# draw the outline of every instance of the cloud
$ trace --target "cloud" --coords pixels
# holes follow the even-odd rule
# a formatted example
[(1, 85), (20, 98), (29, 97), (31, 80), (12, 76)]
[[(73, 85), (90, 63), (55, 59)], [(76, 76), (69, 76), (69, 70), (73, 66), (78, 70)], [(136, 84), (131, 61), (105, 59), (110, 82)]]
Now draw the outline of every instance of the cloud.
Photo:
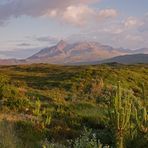
[(143, 27), (142, 26), (144, 27), (144, 23), (145, 24), (143, 20), (143, 19), (138, 18), (131, 16), (128, 17), (120, 21), (119, 20), (114, 22), (111, 22), (111, 21), (105, 24), (101, 29), (102, 32), (108, 33), (116, 35), (119, 34), (130, 33), (135, 32), (139, 32), (139, 29)]
[(89, 20), (95, 15), (95, 11), (87, 6), (83, 5), (79, 5), (81, 6), (68, 6), (65, 11), (64, 10), (62, 17), (61, 15), (62, 20), (63, 20), (69, 23), (81, 26), (82, 25), (86, 24), (88, 21)]
[(125, 39), (131, 42), (142, 42), (143, 40), (144, 39), (140, 36), (136, 35), (128, 35), (124, 37), (126, 38)]
[(64, 11), (62, 16), (61, 17), (63, 20), (69, 23), (80, 26), (83, 26), (87, 24), (94, 23), (97, 21), (103, 21), (107, 19), (113, 18), (118, 16), (118, 14), (116, 10), (114, 9), (107, 9), (99, 10), (95, 10), (85, 5), (79, 5), (77, 6), (71, 6), (67, 7), (65, 11)]
[(102, 32), (113, 34), (120, 34), (124, 31), (123, 28), (122, 28), (118, 26), (112, 26), (110, 27), (102, 28)]
[(36, 37), (35, 40), (41, 42), (46, 42), (50, 44), (55, 44), (60, 41), (60, 38), (48, 36), (44, 36), (40, 37)]
[(12, 17), (18, 17), (24, 15), (35, 17), (42, 16), (46, 14), (47, 12), (51, 11), (53, 15), (55, 14), (53, 10), (58, 9), (58, 10), (62, 10), (70, 6), (76, 5), (79, 4), (86, 4), (86, 5), (90, 3), (98, 2), (100, 0), (11, 0), (6, 3), (2, 4), (0, 4), (0, 22), (1, 24), (8, 20)]
[(27, 43), (21, 43), (17, 45), (19, 46), (23, 46), (24, 47), (31, 46), (33, 44)]
[(104, 10), (100, 10), (98, 14), (98, 17), (101, 18), (113, 18), (118, 16), (118, 12), (114, 9), (102, 9)]
[(89, 6), (89, 4), (91, 4), (101, 1), (99, 0), (51, 0), (11, 0), (6, 3), (0, 5), (0, 25), (4, 24), (5, 23), (11, 19), (9, 18), (19, 17), (24, 15), (34, 17), (42, 17), (42, 16), (56, 19), (61, 21), (65, 23), (68, 23), (73, 25), (80, 26), (87, 25), (85, 24), (92, 22), (93, 24), (96, 20), (98, 21), (116, 17), (118, 14), (116, 10), (114, 9), (109, 9), (97, 10)]
[(0, 59), (9, 59), (10, 57), (0, 52)]
[(86, 5), (78, 4), (80, 5), (71, 5), (62, 10), (54, 9), (56, 10), (47, 11), (49, 12), (45, 15), (56, 19), (57, 19), (65, 23), (68, 23), (76, 26), (83, 27), (86, 25), (94, 24), (100, 22), (104, 22), (106, 20), (114, 18), (118, 16), (118, 14), (117, 10), (113, 9), (104, 9), (100, 10), (94, 9)]
[[(148, 33), (148, 17), (146, 14), (143, 18), (130, 16), (131, 17), (117, 19), (113, 19), (102, 23), (96, 23), (96, 26), (87, 29), (87, 28), (82, 30), (82, 32), (78, 34), (75, 34), (69, 37), (69, 40), (73, 40), (77, 41), (81, 40), (82, 41), (95, 41), (110, 45), (114, 47), (119, 47), (135, 49), (138, 48), (148, 47), (148, 41), (147, 43)], [(106, 16), (104, 15), (103, 15), (104, 17)]]
[(146, 13), (143, 19), (143, 24), (139, 27), (139, 31), (143, 33), (147, 33), (148, 31), (148, 13)]
[(123, 22), (125, 27), (128, 28), (132, 28), (141, 26), (143, 23), (142, 21), (134, 17), (129, 17)]

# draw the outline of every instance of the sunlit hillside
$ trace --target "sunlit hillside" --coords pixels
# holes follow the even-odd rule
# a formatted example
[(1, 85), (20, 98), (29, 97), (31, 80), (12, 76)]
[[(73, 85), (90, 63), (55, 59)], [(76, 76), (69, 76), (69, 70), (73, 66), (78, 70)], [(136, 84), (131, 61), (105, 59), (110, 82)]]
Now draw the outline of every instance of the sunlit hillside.
[[(86, 142), (87, 142), (86, 148), (90, 143), (91, 147), (96, 147), (97, 141), (100, 141), (100, 146), (106, 145), (113, 146), (117, 143), (117, 134), (115, 122), (116, 118), (116, 114), (114, 112), (114, 106), (111, 105), (119, 92), (118, 88), (120, 85), (121, 104), (123, 109), (129, 111), (127, 112), (123, 118), (122, 111), (120, 114), (120, 108), (118, 114), (120, 122), (119, 128), (123, 123), (127, 122), (122, 132), (124, 141), (124, 145), (128, 147), (147, 148), (147, 117), (145, 117), (141, 114), (144, 107), (147, 109), (146, 103), (148, 102), (143, 99), (147, 99), (148, 79), (148, 66), (143, 64), (135, 65), (124, 65), (113, 63), (112, 64), (88, 66), (63, 66), (42, 64), (15, 66), (0, 66), (0, 105), (1, 109), (0, 114), (1, 125), (0, 128), (6, 135), (0, 134), (0, 143), (9, 147), (38, 147), (67, 147), (71, 146), (76, 148), (85, 146)], [(131, 104), (131, 109), (124, 104), (127, 98)], [(110, 116), (110, 110), (114, 116), (114, 122)], [(139, 120), (136, 120), (135, 108), (137, 112)], [(130, 118), (128, 120), (126, 114), (129, 114)], [(142, 136), (142, 141), (138, 138)], [(89, 142), (87, 138), (92, 138)], [(81, 138), (77, 139), (81, 134)], [(7, 133), (11, 130), (10, 134)]]

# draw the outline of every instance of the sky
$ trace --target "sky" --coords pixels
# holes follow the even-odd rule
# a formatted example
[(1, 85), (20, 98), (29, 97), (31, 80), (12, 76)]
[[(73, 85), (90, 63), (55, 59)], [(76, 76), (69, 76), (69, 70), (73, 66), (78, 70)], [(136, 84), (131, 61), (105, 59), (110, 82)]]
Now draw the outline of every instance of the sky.
[(0, 0), (0, 58), (25, 58), (45, 47), (54, 45), (61, 40), (65, 40), (69, 42), (86, 41), (93, 41), (112, 46), (116, 48), (125, 48), (131, 49), (148, 48), (148, 0)]

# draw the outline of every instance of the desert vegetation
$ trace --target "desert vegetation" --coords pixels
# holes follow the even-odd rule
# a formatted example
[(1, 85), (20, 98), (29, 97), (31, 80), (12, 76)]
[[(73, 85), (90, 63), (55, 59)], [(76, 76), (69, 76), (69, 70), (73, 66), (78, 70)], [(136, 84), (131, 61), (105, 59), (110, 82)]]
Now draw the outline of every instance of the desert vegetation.
[(113, 63), (109, 64), (88, 66), (62, 66), (45, 64), (13, 66), (1, 66), (0, 69), (0, 147), (5, 148), (99, 148), (147, 148), (148, 144), (148, 80), (148, 66), (143, 64), (131, 65), (124, 65)]

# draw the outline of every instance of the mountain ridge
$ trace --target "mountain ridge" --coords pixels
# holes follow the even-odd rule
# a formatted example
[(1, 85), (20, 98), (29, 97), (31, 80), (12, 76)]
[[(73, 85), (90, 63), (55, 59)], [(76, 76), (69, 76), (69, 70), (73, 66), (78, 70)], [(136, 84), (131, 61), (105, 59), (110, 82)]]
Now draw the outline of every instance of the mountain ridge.
[(25, 64), (40, 63), (59, 64), (64, 64), (83, 63), (92, 63), (95, 61), (102, 61), (116, 57), (125, 55), (134, 54), (139, 54), (143, 53), (148, 54), (148, 48), (145, 48), (134, 50), (119, 48), (114, 48), (110, 46), (101, 44), (102, 43), (96, 42), (88, 42), (82, 41), (84, 42), (69, 43), (63, 40), (62, 39), (59, 43), (54, 46), (50, 47), (47, 47), (42, 49), (38, 52), (27, 58), (23, 60), (11, 59), (0, 59), (0, 65), (10, 65)]
[(119, 55), (125, 54), (127, 53), (123, 51), (119, 51), (119, 50), (107, 45), (103, 45), (97, 42), (78, 42), (71, 44), (68, 43), (64, 41), (60, 41), (58, 44), (52, 47), (46, 48), (26, 59), (30, 62), (35, 61), (37, 62), (42, 61), (56, 64), (63, 63), (69, 63), (78, 61), (79, 62), (88, 61), (101, 60), (113, 57)]

